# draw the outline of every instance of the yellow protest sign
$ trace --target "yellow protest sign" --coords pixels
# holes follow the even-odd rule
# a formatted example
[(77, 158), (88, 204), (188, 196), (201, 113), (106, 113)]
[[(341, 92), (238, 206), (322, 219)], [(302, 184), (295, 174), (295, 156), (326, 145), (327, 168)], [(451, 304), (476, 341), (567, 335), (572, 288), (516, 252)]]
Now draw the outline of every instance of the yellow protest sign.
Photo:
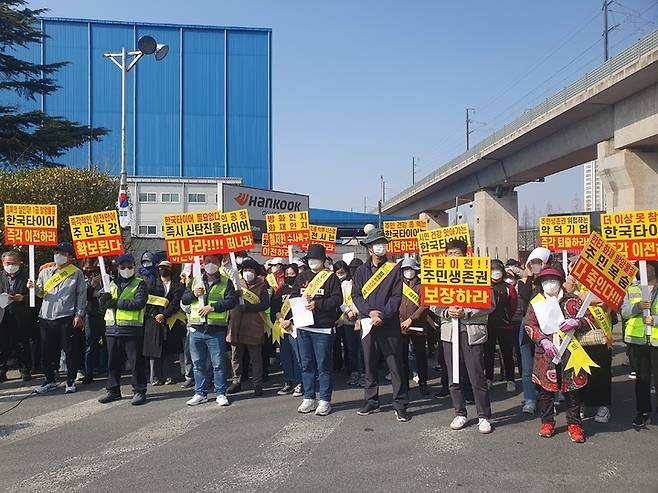
[(288, 257), (288, 251), (286, 247), (274, 247), (270, 246), (269, 239), (269, 233), (262, 233), (261, 242), (261, 254), (265, 257)]
[(224, 239), (224, 244), (225, 250), (221, 253), (226, 253), (250, 250), (254, 245), (254, 239), (249, 214), (247, 209), (241, 209), (241, 210), (226, 212), (221, 215), (222, 228), (221, 233)]
[(390, 240), (388, 247), (388, 253), (393, 254), (414, 253), (418, 253), (418, 241), (417, 237), (420, 232), (426, 231), (428, 226), (426, 220), (401, 220), (397, 221), (383, 221), (384, 235)]
[[(335, 227), (322, 226), (310, 224), (309, 227), (310, 239), (309, 244), (319, 244), (324, 246), (327, 254), (336, 252), (336, 248), (337, 228)], [(304, 246), (303, 250), (306, 250), (308, 246)]]
[(445, 255), (447, 243), (454, 239), (458, 239), (464, 241), (467, 245), (467, 252), (469, 255), (473, 253), (473, 249), (470, 236), (470, 230), (467, 224), (456, 225), (419, 232), (417, 236), (419, 251), (420, 255)]
[[(599, 368), (600, 366), (593, 361), (576, 338), (572, 336), (566, 348), (570, 351), (570, 356), (564, 369), (567, 370), (573, 368), (576, 375), (582, 370), (591, 375), (591, 368)], [(559, 332), (561, 339), (565, 339), (565, 334), (563, 332)]]
[(310, 240), (310, 228), (308, 211), (268, 214), (266, 214), (266, 221), (269, 245), (272, 247), (285, 247), (293, 245), (297, 245), (304, 246), (309, 244)]
[(4, 204), (4, 241), (6, 245), (26, 245), (49, 246), (57, 245), (58, 241), (57, 220), (57, 205), (37, 204)]
[(81, 259), (86, 258), (104, 256), (112, 256), (121, 255), (124, 251), (122, 238), (116, 210), (69, 216), (69, 222), (73, 243), (77, 258)]
[(610, 243), (629, 260), (644, 260), (653, 261), (658, 260), (658, 209), (641, 211), (601, 214), (601, 232), (603, 239)]
[(458, 306), (472, 308), (490, 308), (492, 304), (490, 270), (491, 259), (487, 257), (453, 257), (430, 255), (421, 258), (421, 301), (423, 305), (436, 306)]
[(587, 241), (591, 232), (591, 221), (589, 215), (562, 215), (560, 216), (546, 216), (540, 217), (539, 226), (539, 230), (540, 246), (547, 248), (552, 251), (563, 251), (563, 250), (579, 252)]
[(212, 210), (211, 211), (183, 213), (175, 214), (166, 214), (162, 217), (164, 237), (168, 260), (174, 263), (182, 263), (193, 262), (195, 256), (202, 256), (208, 254), (219, 254), (224, 253), (226, 248), (222, 234), (222, 211)]

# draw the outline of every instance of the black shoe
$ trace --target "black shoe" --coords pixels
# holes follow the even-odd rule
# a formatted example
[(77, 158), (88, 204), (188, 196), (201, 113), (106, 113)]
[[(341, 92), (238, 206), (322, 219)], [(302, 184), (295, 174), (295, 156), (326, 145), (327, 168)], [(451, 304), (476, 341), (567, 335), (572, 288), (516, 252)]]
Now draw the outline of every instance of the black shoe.
[(145, 393), (135, 393), (131, 401), (131, 405), (136, 406), (144, 404), (146, 401), (146, 397)]
[(231, 383), (233, 384), (229, 385), (226, 391), (226, 394), (234, 394), (240, 392), (241, 392), (241, 384), (239, 383)]
[(171, 377), (167, 377), (164, 383), (164, 385), (173, 385), (177, 382)]
[(450, 395), (449, 389), (446, 387), (442, 387), (440, 391), (434, 394), (434, 398), (439, 399), (445, 398), (446, 397)]
[(194, 386), (195, 384), (194, 380), (190, 378), (186, 378), (184, 382), (181, 384), (181, 388), (190, 388)]
[(638, 413), (632, 422), (632, 426), (637, 429), (646, 427), (646, 425), (650, 422), (650, 418), (648, 413)]
[(151, 383), (152, 386), (160, 386), (164, 385), (164, 381), (160, 379), (153, 379)]
[(290, 384), (286, 382), (283, 387), (279, 390), (277, 391), (277, 395), (288, 395), (293, 393), (294, 389), (294, 387), (290, 385)]
[(408, 422), (411, 418), (407, 410), (405, 409), (395, 409), (396, 420), (399, 422)]
[(369, 415), (373, 413), (379, 412), (380, 408), (378, 403), (375, 403), (368, 401), (356, 412), (360, 416), (365, 416)]
[(261, 387), (255, 387), (254, 390), (254, 395), (257, 397), (262, 397), (263, 395), (263, 388)]
[(23, 382), (27, 382), (32, 380), (33, 377), (32, 376), (31, 372), (27, 371), (29, 372), (21, 372), (21, 377)]
[(115, 401), (120, 400), (122, 397), (120, 393), (111, 392), (107, 392), (105, 396), (98, 398), (98, 402), (102, 404), (106, 404)]
[(464, 397), (465, 404), (470, 405), (476, 404), (475, 403), (475, 401), (474, 396), (471, 395), (469, 396)]
[(3, 370), (4, 371), (0, 371), (0, 382), (5, 382), (7, 379), (7, 372)]
[(92, 383), (93, 381), (93, 377), (91, 377), (85, 376), (81, 381), (80, 383), (84, 385), (87, 385)]
[(419, 390), (421, 395), (428, 395), (431, 393), (427, 384), (420, 384), (419, 386)]

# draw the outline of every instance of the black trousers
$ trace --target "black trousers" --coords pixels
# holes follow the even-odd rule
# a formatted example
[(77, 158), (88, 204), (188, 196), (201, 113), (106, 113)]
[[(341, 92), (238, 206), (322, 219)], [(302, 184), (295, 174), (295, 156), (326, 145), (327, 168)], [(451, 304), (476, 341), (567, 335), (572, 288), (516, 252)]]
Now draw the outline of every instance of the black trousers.
[[(650, 413), (652, 409), (651, 402), (651, 380), (653, 376), (654, 385), (658, 390), (658, 347), (646, 345), (641, 345), (629, 344), (629, 354), (631, 366), (636, 371), (635, 390), (637, 411), (643, 413)], [(656, 409), (658, 409), (657, 403)]]
[(132, 374), (132, 389), (134, 393), (146, 393), (147, 380), (146, 373), (146, 360), (142, 353), (143, 347), (143, 337), (139, 336), (122, 337), (112, 336), (106, 336), (108, 355), (108, 376), (106, 388), (109, 392), (116, 393), (120, 393), (120, 384), (121, 376), (125, 361), (127, 360)]
[(589, 407), (610, 406), (611, 402), (611, 375), (612, 351), (606, 344), (589, 346), (584, 348), (592, 360), (600, 366), (592, 369), (586, 386), (580, 389), (581, 398), (584, 405)]
[(513, 329), (506, 328), (488, 327), (488, 338), (484, 345), (484, 362), (486, 379), (493, 381), (496, 344), (500, 347), (504, 366), (504, 378), (508, 381), (514, 381), (515, 368), (514, 357), (514, 350), (515, 344), (514, 340), (516, 333)]
[(18, 360), (21, 373), (29, 373), (32, 368), (32, 361), (30, 347), (30, 327), (24, 326), (19, 326), (15, 316), (11, 313), (5, 312), (4, 317), (0, 326), (0, 372), (8, 370), (8, 359), (14, 351)]
[[(542, 423), (555, 423), (555, 411), (554, 406), (555, 392), (549, 391), (542, 387), (538, 387), (538, 393), (537, 402), (538, 410)], [(580, 411), (581, 403), (581, 398), (579, 389), (571, 392), (562, 393), (565, 399), (566, 409), (566, 420), (568, 424), (574, 424), (581, 425)]]
[(403, 357), (403, 347), (404, 343), (399, 324), (394, 325), (384, 325), (377, 327), (373, 327), (369, 334), (361, 340), (363, 350), (365, 369), (365, 399), (375, 404), (379, 404), (378, 372), (381, 359), (385, 361), (392, 378), (393, 398), (393, 409), (406, 409), (408, 405), (408, 381), (403, 375), (404, 368)]
[(75, 381), (77, 373), (81, 366), (84, 348), (84, 334), (83, 329), (77, 329), (72, 326), (74, 316), (50, 320), (40, 319), (39, 323), (41, 334), (41, 342), (44, 374), (47, 382), (54, 383), (59, 369), (61, 351), (64, 350), (66, 358), (67, 374), (67, 383), (71, 383)]
[(411, 343), (416, 359), (419, 380), (419, 384), (423, 385), (427, 384), (428, 376), (428, 362), (426, 346), (426, 336), (417, 333), (411, 332), (403, 336), (403, 357), (405, 376), (408, 381), (411, 376), (409, 366), (409, 344)]

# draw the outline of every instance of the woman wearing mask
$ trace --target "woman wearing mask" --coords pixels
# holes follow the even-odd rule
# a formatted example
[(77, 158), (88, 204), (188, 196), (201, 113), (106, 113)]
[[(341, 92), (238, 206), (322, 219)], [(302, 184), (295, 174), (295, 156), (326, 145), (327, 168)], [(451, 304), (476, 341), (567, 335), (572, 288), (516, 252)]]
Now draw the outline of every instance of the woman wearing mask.
[(557, 354), (560, 343), (558, 334), (541, 325), (535, 312), (535, 305), (542, 302), (544, 297), (557, 299), (565, 319), (558, 328), (565, 333), (573, 331), (578, 341), (593, 327), (594, 322), (590, 315), (585, 318), (575, 318), (582, 303), (580, 299), (565, 293), (562, 288), (565, 277), (562, 271), (552, 267), (548, 267), (543, 269), (537, 277), (542, 286), (543, 296), (535, 298), (531, 301), (525, 321), (525, 331), (536, 345), (532, 381), (540, 388), (537, 402), (542, 424), (538, 435), (547, 439), (555, 434), (555, 417), (554, 400), (557, 392), (561, 392), (567, 405), (566, 416), (569, 438), (576, 443), (584, 443), (585, 437), (581, 422), (580, 411), (581, 401), (579, 389), (587, 384), (587, 373), (582, 369), (576, 374), (573, 368), (567, 369), (566, 364), (570, 356), (570, 351), (565, 352), (560, 363), (555, 364), (551, 361)]
[(488, 316), (487, 325), (488, 337), (484, 347), (485, 373), (488, 387), (491, 388), (494, 376), (494, 359), (497, 343), (501, 350), (504, 367), (504, 376), (507, 382), (506, 391), (515, 393), (514, 364), (514, 340), (515, 332), (512, 326), (512, 316), (516, 310), (517, 298), (516, 290), (505, 282), (505, 267), (501, 260), (495, 259), (491, 261), (492, 290), (494, 298), (495, 308)]
[(271, 310), (275, 317), (275, 323), (279, 323), (286, 332), (280, 344), (280, 355), (284, 378), (284, 385), (277, 393), (277, 395), (287, 395), (291, 394), (295, 397), (301, 397), (303, 394), (301, 379), (301, 366), (299, 356), (299, 349), (297, 339), (297, 334), (292, 335), (292, 325), (290, 320), (286, 320), (286, 317), (290, 312), (289, 304), (286, 303), (292, 291), (292, 288), (299, 272), (298, 266), (294, 263), (285, 268), (285, 276), (283, 285), (278, 294), (272, 297), (272, 305)]
[(334, 264), (334, 271), (336, 275), (341, 282), (341, 288), (343, 296), (343, 303), (340, 308), (342, 313), (337, 323), (337, 332), (342, 330), (347, 362), (348, 385), (358, 386), (363, 372), (362, 358), (360, 352), (361, 347), (360, 338), (360, 333), (357, 326), (358, 322), (358, 311), (352, 300), (352, 279), (350, 268), (344, 261), (340, 260)]

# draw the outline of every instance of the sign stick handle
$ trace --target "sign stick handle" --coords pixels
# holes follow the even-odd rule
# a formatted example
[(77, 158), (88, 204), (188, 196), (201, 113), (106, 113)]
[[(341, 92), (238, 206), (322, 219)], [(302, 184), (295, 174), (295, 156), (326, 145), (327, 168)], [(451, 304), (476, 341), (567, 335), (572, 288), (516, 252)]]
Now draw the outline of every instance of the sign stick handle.
[(288, 259), (290, 264), (294, 263), (293, 262), (293, 247), (292, 245), (288, 245)]
[[(195, 255), (194, 259), (193, 272), (193, 289), (196, 287), (203, 286), (203, 283), (201, 273), (200, 257)], [(198, 296), (198, 299), (200, 306), (205, 306), (205, 301), (204, 296)]]
[[(557, 365), (561, 360), (567, 348), (567, 347), (574, 335), (574, 331), (569, 331), (566, 335), (559, 348), (557, 355), (553, 358), (552, 362)], [(575, 318), (583, 318), (589, 306), (593, 302), (594, 296), (590, 290), (586, 296)]]
[(103, 256), (99, 256), (98, 259), (99, 266), (101, 273), (101, 278), (103, 286), (103, 289), (106, 294), (111, 292), (110, 282), (110, 278), (108, 274)]
[(562, 266), (566, 277), (569, 273), (568, 264), (568, 254), (567, 250), (562, 250)]
[(452, 358), (452, 372), (453, 376), (452, 380), (454, 384), (459, 384), (460, 380), (460, 373), (459, 350), (460, 341), (459, 332), (459, 320), (455, 318), (451, 318), (451, 325)]
[[(650, 300), (650, 294), (648, 284), (647, 267), (646, 260), (639, 260), (640, 285), (642, 294), (643, 301)], [(651, 336), (652, 325), (645, 324), (645, 333), (647, 336)], [(644, 317), (652, 315), (649, 309), (646, 309), (642, 311)]]
[[(236, 259), (234, 252), (230, 252), (229, 255), (231, 261), (232, 267), (232, 280), (234, 287), (237, 292), (241, 292), (241, 285), (238, 272), (238, 267)], [(239, 296), (239, 304), (244, 306), (244, 300), (242, 296)]]
[[(36, 283), (35, 276), (36, 278), (35, 253), (35, 246), (30, 244), (28, 248), (29, 260), (29, 279)], [(36, 306), (36, 291), (34, 287), (31, 287), (29, 293), (29, 299), (30, 307), (33, 308)]]

